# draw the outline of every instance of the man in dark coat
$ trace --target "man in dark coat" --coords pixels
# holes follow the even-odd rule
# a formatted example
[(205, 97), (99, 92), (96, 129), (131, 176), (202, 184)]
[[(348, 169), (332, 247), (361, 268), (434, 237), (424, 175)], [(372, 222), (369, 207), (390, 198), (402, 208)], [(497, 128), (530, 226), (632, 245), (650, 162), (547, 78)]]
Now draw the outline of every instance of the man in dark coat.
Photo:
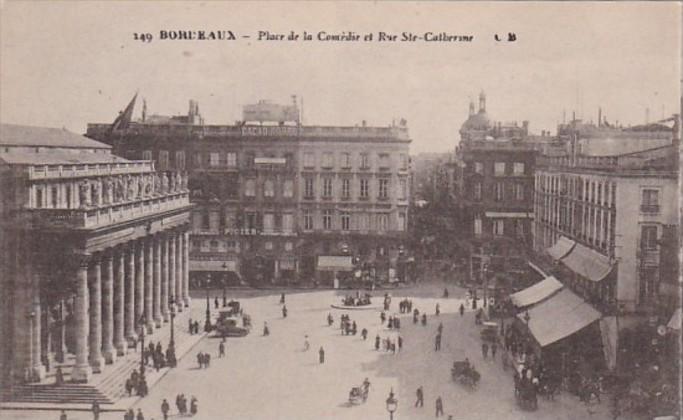
[(443, 404), (441, 396), (439, 396), (436, 400), (436, 417), (442, 416), (444, 414), (443, 411)]
[(380, 339), (379, 335), (376, 335), (375, 342), (375, 350), (379, 351), (380, 345)]
[(161, 406), (161, 410), (163, 415), (164, 420), (166, 420), (168, 419), (168, 415), (170, 408), (169, 404), (166, 399), (164, 399)]
[(465, 307), (464, 309), (464, 304), (461, 303), (460, 308), (459, 306), (459, 310), (461, 317), (465, 314), (464, 313)]
[(440, 351), (441, 347), (441, 333), (438, 333), (435, 338), (435, 351)]
[(416, 391), (416, 396), (417, 398), (415, 403), (415, 407), (423, 407), (424, 403), (424, 399), (423, 390), (422, 386), (419, 386)]
[(325, 352), (322, 346), (321, 346), (319, 350), (319, 362), (320, 364), (324, 364), (325, 358)]

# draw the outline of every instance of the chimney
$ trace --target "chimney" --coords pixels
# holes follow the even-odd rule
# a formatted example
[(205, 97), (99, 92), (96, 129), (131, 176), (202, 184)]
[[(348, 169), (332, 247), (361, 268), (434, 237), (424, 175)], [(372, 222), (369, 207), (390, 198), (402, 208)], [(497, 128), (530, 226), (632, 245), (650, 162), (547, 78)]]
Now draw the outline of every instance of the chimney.
[(602, 112), (601, 107), (599, 107), (598, 112), (598, 126), (599, 128), (602, 124)]
[(479, 96), (479, 112), (482, 113), (486, 111), (486, 96), (483, 90), (482, 90)]

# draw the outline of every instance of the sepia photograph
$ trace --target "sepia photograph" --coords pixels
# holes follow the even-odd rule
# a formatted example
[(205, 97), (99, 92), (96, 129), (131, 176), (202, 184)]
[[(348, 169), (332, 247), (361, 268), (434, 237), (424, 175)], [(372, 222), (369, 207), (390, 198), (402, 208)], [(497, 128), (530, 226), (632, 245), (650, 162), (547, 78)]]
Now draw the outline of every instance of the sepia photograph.
[(682, 417), (680, 144), (682, 109), (683, 5), (678, 1), (330, 1), (0, 0), (0, 420), (322, 420), (676, 420)]

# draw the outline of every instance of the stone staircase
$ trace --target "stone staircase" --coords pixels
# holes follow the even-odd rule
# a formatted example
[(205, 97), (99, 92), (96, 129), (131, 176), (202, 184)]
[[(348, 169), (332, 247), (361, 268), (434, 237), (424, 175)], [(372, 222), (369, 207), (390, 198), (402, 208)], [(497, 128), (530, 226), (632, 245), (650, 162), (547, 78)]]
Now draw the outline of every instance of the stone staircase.
[[(125, 383), (134, 369), (139, 369), (141, 356), (138, 342), (137, 349), (129, 348), (127, 354), (118, 358), (114, 364), (104, 366), (101, 373), (94, 374), (90, 382), (86, 384), (75, 384), (69, 382), (69, 373), (74, 363), (73, 357), (61, 364), (66, 382), (58, 387), (55, 383), (56, 364), (46, 379), (40, 383), (16, 385), (11, 389), (0, 390), (0, 401), (13, 403), (68, 404), (91, 404), (95, 399), (102, 405), (110, 405), (127, 396), (125, 389)], [(184, 355), (204, 336), (203, 332), (197, 335), (190, 335), (186, 328), (190, 310), (176, 315), (174, 336), (176, 349), (176, 356), (178, 360)], [(170, 338), (170, 324), (166, 323), (145, 338), (146, 347), (150, 341), (155, 343), (160, 342), (165, 350)], [(169, 368), (161, 369), (158, 373), (152, 366), (146, 366), (146, 376), (149, 388), (163, 376)]]

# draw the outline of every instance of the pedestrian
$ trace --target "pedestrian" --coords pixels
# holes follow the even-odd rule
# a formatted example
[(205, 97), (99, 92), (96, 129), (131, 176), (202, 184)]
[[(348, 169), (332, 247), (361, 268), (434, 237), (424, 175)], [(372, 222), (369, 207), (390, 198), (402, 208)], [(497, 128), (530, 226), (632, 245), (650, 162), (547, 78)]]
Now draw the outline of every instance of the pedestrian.
[(400, 352), (403, 346), (403, 340), (402, 336), (399, 335), (397, 339), (398, 344), (398, 348), (399, 352)]
[(386, 315), (384, 311), (382, 311), (380, 315), (381, 323), (381, 324), (385, 324), (384, 323), (386, 319)]
[(319, 350), (319, 362), (320, 364), (324, 364), (325, 358), (325, 352), (322, 346), (321, 346)]
[(304, 344), (304, 351), (308, 351), (310, 347), (310, 343), (309, 342), (308, 337), (309, 336), (305, 335)]
[(61, 420), (67, 420), (67, 415), (65, 411), (66, 410), (61, 410), (60, 419)]
[(491, 346), (491, 354), (493, 359), (495, 359), (496, 354), (497, 350), (497, 345), (494, 341)]
[(418, 322), (418, 313), (416, 308), (415, 311), (413, 313), (413, 320), (414, 324), (417, 324)]
[(461, 303), (459, 309), (459, 310), (461, 317), (465, 314), (464, 313), (465, 308), (463, 303)]
[(447, 288), (444, 288), (443, 296), (444, 298), (448, 298), (449, 296), (449, 292)]
[(439, 303), (436, 303), (435, 312), (436, 316), (439, 316), (440, 314), (440, 307)]
[(427, 318), (426, 314), (423, 314), (422, 317), (421, 322), (423, 326), (426, 326), (427, 324)]
[(58, 366), (56, 370), (56, 378), (55, 382), (56, 386), (60, 386), (64, 384), (64, 379), (63, 372), (61, 366)]
[(287, 309), (285, 305), (283, 305), (282, 310), (283, 319), (284, 318), (288, 317), (287, 316)]
[(135, 420), (135, 414), (133, 410), (134, 409), (129, 409), (126, 414), (125, 417), (128, 417), (124, 420)]
[(210, 359), (211, 357), (209, 353), (205, 353), (204, 356), (204, 367), (207, 368), (210, 366)]
[(188, 321), (188, 328), (190, 335), (193, 335), (194, 331), (192, 318), (189, 318)]
[(269, 334), (269, 330), (267, 322), (264, 322), (263, 332), (263, 336), (268, 336)]
[(91, 408), (91, 412), (92, 410), (94, 420), (98, 420), (99, 419), (100, 411), (101, 411), (100, 406), (97, 400), (93, 400), (93, 402)]
[(328, 326), (332, 326), (333, 322), (333, 318), (331, 314), (329, 312), (327, 318)]
[(222, 340), (219, 344), (219, 358), (223, 358), (225, 355), (225, 338), (223, 338), (223, 342)]
[(351, 330), (351, 334), (355, 336), (357, 333), (357, 325), (355, 321), (352, 322)]
[(194, 323), (194, 334), (198, 334), (199, 332), (199, 322), (195, 320)]
[(441, 396), (438, 396), (436, 400), (436, 417), (442, 416), (443, 414), (443, 404)]
[(125, 389), (129, 397), (130, 397), (132, 392), (133, 386), (131, 378), (127, 378), (125, 382)]
[(441, 347), (441, 333), (438, 333), (435, 338), (435, 351), (440, 351)]
[(390, 347), (392, 354), (396, 355), (396, 343), (392, 341), (391, 343), (390, 341)]
[(441, 334), (443, 329), (443, 325), (442, 322), (440, 322), (437, 328), (439, 334)]
[(196, 397), (194, 396), (191, 397), (190, 408), (190, 412), (193, 417), (198, 411), (198, 401)]
[(170, 408), (169, 404), (166, 399), (163, 399), (162, 406), (161, 404), (161, 409), (163, 416), (164, 420), (166, 420), (168, 419), (168, 415)]
[(145, 420), (145, 418), (140, 408), (138, 408), (138, 412), (136, 418), (136, 420)]
[(203, 353), (200, 351), (197, 355), (197, 361), (200, 369), (203, 368), (203, 361), (204, 363)]
[(378, 351), (379, 351), (380, 345), (380, 339), (379, 335), (376, 335), (375, 342), (375, 350)]
[(219, 302), (218, 297), (215, 297), (214, 302), (215, 309), (218, 309), (219, 307)]
[(283, 293), (281, 293), (280, 300), (280, 304), (285, 304), (285, 294)]
[(361, 332), (362, 339), (365, 341), (366, 339), (367, 341), (368, 330), (365, 328), (363, 328)]
[(482, 342), (482, 354), (484, 359), (486, 359), (488, 354), (488, 350), (489, 348), (488, 344), (484, 342), (483, 344)]
[(400, 320), (397, 316), (395, 319), (394, 317), (394, 329), (400, 329)]
[(422, 407), (424, 406), (424, 402), (423, 398), (424, 398), (422, 386), (419, 386), (416, 391), (416, 396), (417, 398), (414, 406), (417, 407)]

